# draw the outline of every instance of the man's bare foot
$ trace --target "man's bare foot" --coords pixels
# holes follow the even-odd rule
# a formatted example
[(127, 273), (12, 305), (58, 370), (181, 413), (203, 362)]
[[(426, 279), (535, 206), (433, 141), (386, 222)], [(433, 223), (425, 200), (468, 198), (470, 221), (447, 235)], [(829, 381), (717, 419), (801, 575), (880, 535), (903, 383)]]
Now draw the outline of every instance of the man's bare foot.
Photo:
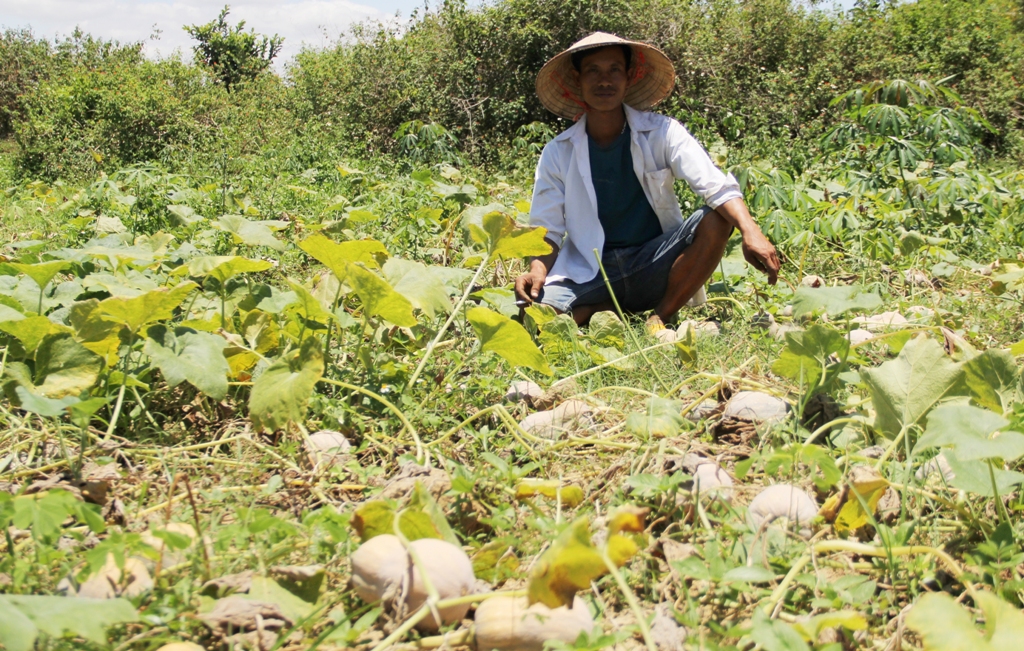
[(677, 335), (676, 331), (667, 327), (662, 319), (656, 314), (652, 314), (646, 321), (645, 326), (648, 333), (663, 343), (672, 342), (677, 339)]

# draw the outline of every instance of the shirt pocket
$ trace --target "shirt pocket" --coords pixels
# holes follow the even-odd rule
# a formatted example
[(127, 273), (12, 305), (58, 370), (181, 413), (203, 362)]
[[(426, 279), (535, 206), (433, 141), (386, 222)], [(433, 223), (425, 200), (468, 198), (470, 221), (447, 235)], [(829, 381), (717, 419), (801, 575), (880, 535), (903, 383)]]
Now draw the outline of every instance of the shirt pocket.
[(651, 172), (645, 172), (645, 183), (650, 194), (652, 202), (652, 207), (656, 210), (669, 210), (678, 205), (676, 197), (673, 189), (674, 177), (671, 168), (659, 170)]

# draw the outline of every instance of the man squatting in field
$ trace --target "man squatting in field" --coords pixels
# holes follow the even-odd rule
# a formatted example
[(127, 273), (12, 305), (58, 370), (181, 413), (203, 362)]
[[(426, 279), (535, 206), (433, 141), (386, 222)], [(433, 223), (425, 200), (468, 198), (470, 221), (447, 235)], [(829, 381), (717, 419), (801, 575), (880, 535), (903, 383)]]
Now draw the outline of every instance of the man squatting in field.
[[(598, 32), (586, 37), (549, 61), (538, 74), (537, 93), (546, 107), (561, 116), (578, 120), (544, 147), (536, 172), (530, 224), (546, 228), (551, 253), (530, 259), (529, 270), (515, 280), (516, 297), (527, 304), (537, 301), (572, 316), (578, 325), (583, 325), (598, 311), (613, 309), (612, 298), (600, 273), (594, 250), (598, 251), (616, 297), (625, 312), (653, 311), (647, 322), (648, 330), (656, 336), (673, 316), (704, 287), (720, 261), (733, 228), (740, 230), (744, 258), (776, 283), (780, 264), (776, 251), (752, 219), (735, 178), (717, 169), (705, 150), (677, 120), (643, 110), (666, 98), (675, 83), (675, 70), (666, 56), (654, 47)], [(673, 189), (674, 179), (683, 178), (706, 205), (684, 220)]]

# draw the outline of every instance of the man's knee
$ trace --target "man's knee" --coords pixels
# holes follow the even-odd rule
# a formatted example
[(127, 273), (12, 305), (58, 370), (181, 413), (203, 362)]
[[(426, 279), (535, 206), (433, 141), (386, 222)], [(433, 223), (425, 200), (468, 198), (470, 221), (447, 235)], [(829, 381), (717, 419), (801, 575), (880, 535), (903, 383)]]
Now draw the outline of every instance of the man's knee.
[(721, 242), (723, 246), (728, 240), (733, 230), (733, 226), (715, 210), (711, 210), (704, 217), (698, 227), (698, 236), (703, 229), (705, 234), (717, 243)]

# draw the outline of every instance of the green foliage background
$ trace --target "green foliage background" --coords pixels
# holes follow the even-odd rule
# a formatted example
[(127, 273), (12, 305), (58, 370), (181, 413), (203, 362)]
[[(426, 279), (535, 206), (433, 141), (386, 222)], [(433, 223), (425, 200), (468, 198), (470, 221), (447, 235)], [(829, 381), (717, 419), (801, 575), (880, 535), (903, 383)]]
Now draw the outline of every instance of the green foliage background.
[(226, 93), (213, 69), (175, 59), (145, 60), (139, 44), (108, 43), (79, 33), (54, 43), (23, 30), (8, 29), (0, 39), (0, 137), (13, 136), (18, 146), (18, 167), (25, 176), (54, 178), (84, 175), (147, 161), (204, 168), (218, 157), (239, 157), (261, 152), (300, 170), (320, 165), (343, 152), (360, 157), (398, 150), (396, 131), (409, 120), (443, 125), (473, 163), (510, 165), (510, 144), (522, 127), (538, 121), (559, 130), (567, 126), (541, 108), (532, 90), (537, 70), (551, 56), (591, 30), (604, 30), (658, 44), (675, 61), (679, 76), (675, 93), (658, 109), (679, 118), (704, 142), (722, 141), (750, 156), (772, 157), (800, 171), (814, 154), (814, 141), (840, 114), (828, 104), (837, 93), (861, 83), (883, 78), (952, 77), (951, 86), (996, 128), (983, 143), (998, 155), (1020, 156), (1022, 40), (1020, 6), (1012, 0), (921, 0), (909, 4), (862, 2), (854, 10), (840, 14), (819, 1), (809, 8), (786, 0), (584, 0), (568, 3), (546, 0), (505, 0), (469, 10), (461, 0), (447, 0), (401, 28), (391, 24), (362, 23), (329, 48), (302, 50), (278, 77), (270, 71)]

